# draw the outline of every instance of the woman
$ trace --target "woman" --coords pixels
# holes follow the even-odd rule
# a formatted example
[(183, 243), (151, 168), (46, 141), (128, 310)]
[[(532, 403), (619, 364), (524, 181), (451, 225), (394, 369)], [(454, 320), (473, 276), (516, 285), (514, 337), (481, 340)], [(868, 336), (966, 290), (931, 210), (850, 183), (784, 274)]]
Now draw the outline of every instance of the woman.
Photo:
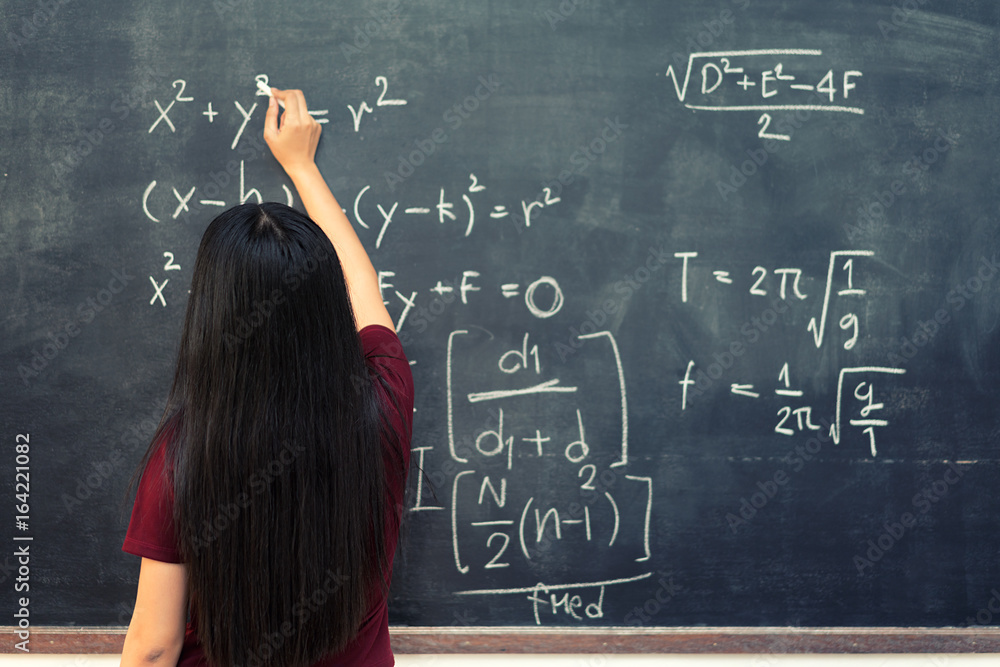
[[(206, 230), (198, 252), (173, 384), (164, 417), (149, 449), (123, 550), (142, 557), (135, 608), (123, 649), (122, 664), (290, 665), (390, 665), (394, 663), (388, 640), (386, 599), (401, 514), (412, 422), (413, 387), (409, 366), (380, 295), (376, 272), (351, 225), (318, 171), (314, 159), (321, 128), (308, 113), (303, 93), (273, 89), (263, 134), (272, 152), (292, 180), (310, 217), (279, 204), (241, 205), (218, 216)], [(280, 121), (277, 100), (286, 105)]]

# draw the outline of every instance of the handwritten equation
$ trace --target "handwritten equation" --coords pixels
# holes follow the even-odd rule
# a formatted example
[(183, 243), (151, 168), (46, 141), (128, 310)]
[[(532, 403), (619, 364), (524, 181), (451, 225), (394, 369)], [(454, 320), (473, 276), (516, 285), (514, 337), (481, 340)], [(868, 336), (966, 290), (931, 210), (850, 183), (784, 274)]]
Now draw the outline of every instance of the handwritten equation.
[[(271, 96), (268, 75), (260, 74), (255, 77), (255, 84), (249, 102), (233, 99), (233, 108), (224, 112), (214, 108), (212, 99), (200, 104), (193, 95), (185, 94), (188, 85), (186, 79), (177, 79), (172, 82), (173, 95), (164, 107), (159, 98), (152, 99), (157, 112), (156, 117), (148, 128), (147, 134), (168, 132), (176, 135), (178, 123), (195, 123), (200, 116), (202, 121), (214, 126), (218, 115), (234, 115), (237, 125), (229, 148), (244, 158), (249, 154), (252, 160), (258, 152), (246, 147), (237, 149), (248, 125), (261, 105), (257, 98)], [(170, 187), (177, 202), (173, 209), (151, 210), (150, 200), (158, 186), (157, 180), (151, 180), (142, 194), (142, 210), (145, 217), (156, 223), (168, 216), (173, 219), (190, 212), (192, 200), (203, 206), (223, 208), (245, 203), (252, 198), (258, 203), (263, 200), (259, 189), (245, 185), (245, 159), (240, 159), (238, 163), (234, 160), (229, 163), (226, 170), (212, 174), (212, 181), (200, 187), (184, 184), (179, 191), (176, 184)], [(374, 82), (382, 91), (375, 101), (376, 108), (384, 106), (393, 107), (407, 105), (407, 100), (385, 98), (389, 81), (383, 76), (377, 76)], [(359, 132), (361, 120), (365, 113), (373, 113), (374, 109), (363, 100), (356, 111), (353, 105), (347, 105), (355, 133)], [(308, 111), (320, 124), (329, 123), (329, 109), (312, 109)], [(231, 181), (235, 187), (237, 169), (239, 173), (237, 192), (227, 198), (219, 198)], [(282, 185), (284, 202), (291, 206), (295, 200), (288, 186)], [(226, 131), (227, 124), (219, 123), (219, 131)], [(178, 117), (183, 113), (183, 121)]]
[[(404, 216), (416, 216), (420, 219), (436, 221), (439, 225), (455, 223), (464, 237), (469, 237), (472, 233), (477, 220), (475, 204), (471, 196), (486, 190), (485, 184), (481, 183), (474, 173), (469, 173), (469, 183), (460, 197), (462, 203), (456, 210), (457, 200), (453, 197), (447, 195), (446, 187), (439, 188), (437, 200), (421, 202), (421, 206), (405, 206), (400, 210), (399, 201), (394, 201), (391, 205), (375, 204), (381, 221), (370, 221), (379, 227), (379, 232), (375, 244), (375, 248), (380, 248), (387, 229), (399, 212)], [(520, 200), (519, 206), (512, 211), (504, 205), (494, 204), (488, 214), (490, 220), (501, 220), (510, 217), (514, 223), (525, 228), (530, 227), (536, 211), (552, 206), (560, 202), (561, 198), (553, 196), (551, 188), (545, 187), (540, 195), (541, 199)], [(355, 221), (365, 229), (371, 228), (361, 210), (362, 201), (369, 197), (371, 186), (367, 185), (358, 192), (354, 199), (353, 210)]]
[[(177, 133), (176, 116), (171, 117), (170, 113), (179, 102), (183, 106), (198, 100), (192, 95), (185, 95), (187, 80), (179, 79), (172, 82), (171, 87), (177, 91), (164, 107), (159, 98), (154, 98), (153, 102), (158, 114), (146, 132), (151, 134), (159, 128), (161, 132)], [(382, 92), (374, 100), (374, 108), (365, 100), (359, 101), (357, 109), (351, 104), (346, 105), (355, 133), (359, 132), (362, 120), (366, 114), (373, 114), (376, 108), (407, 106), (408, 100), (387, 98), (389, 80), (384, 76), (375, 76), (375, 87)], [(268, 97), (272, 95), (268, 75), (260, 74), (255, 77), (251, 101), (241, 105), (240, 100), (233, 100), (240, 124), (232, 140), (231, 149), (235, 149), (248, 123), (260, 105), (256, 98), (261, 96)], [(197, 115), (204, 116), (203, 120), (211, 124), (223, 113), (213, 107), (213, 100), (207, 100), (202, 107), (196, 104), (190, 110), (181, 112), (179, 108), (177, 113), (185, 113), (185, 122), (191, 122), (197, 119)], [(321, 124), (328, 123), (330, 110), (326, 109), (312, 109), (308, 112)], [(189, 118), (193, 112), (196, 118)]]
[[(810, 317), (805, 333), (812, 334), (807, 339), (819, 350), (827, 338), (827, 323), (833, 309), (831, 296), (836, 294), (838, 304), (849, 303), (838, 298), (859, 298), (867, 296), (867, 290), (857, 286), (855, 278), (856, 264), (874, 256), (874, 252), (867, 250), (840, 250), (831, 252), (822, 293), (809, 293), (803, 283), (803, 269), (794, 267), (772, 267), (757, 266), (751, 271), (752, 283), (747, 292), (754, 297), (778, 297), (776, 304), (801, 303), (813, 298), (819, 305), (819, 315)], [(885, 377), (905, 374), (905, 369), (862, 365), (839, 370), (833, 418), (824, 423), (836, 445), (842, 441), (844, 424), (860, 428), (867, 437), (872, 457), (877, 455), (876, 430), (889, 426), (889, 421), (879, 416), (886, 406), (879, 396)], [(786, 362), (775, 370), (775, 380), (772, 386), (760, 387), (752, 383), (734, 382), (729, 384), (730, 393), (742, 399), (762, 399), (762, 393), (777, 397), (788, 404), (779, 407), (773, 433), (789, 437), (825, 428), (820, 418), (821, 411), (806, 401), (805, 392), (795, 381), (796, 370)], [(688, 361), (683, 378), (679, 382), (681, 389), (681, 410), (687, 410), (690, 389), (711, 386), (746, 348), (744, 342), (736, 341), (704, 369), (693, 359)], [(699, 257), (699, 252), (688, 251), (673, 253), (682, 263), (679, 295), (682, 303), (689, 303), (689, 282), (709, 279), (732, 290), (734, 275), (725, 269), (700, 265), (694, 270), (690, 263)], [(853, 350), (862, 334), (862, 322), (856, 309), (852, 308), (838, 319), (843, 351)], [(767, 308), (760, 317), (753, 317), (740, 329), (745, 340), (753, 344), (779, 320), (775, 308)]]
[[(186, 79), (175, 79), (171, 85), (172, 97), (164, 104), (159, 97), (152, 98), (156, 113), (146, 133), (176, 133), (180, 123), (205, 122), (216, 126), (217, 116), (229, 114), (230, 124), (218, 123), (218, 128), (234, 127), (229, 149), (237, 155), (225, 164), (225, 168), (212, 172), (202, 185), (152, 180), (146, 185), (138, 201), (145, 219), (157, 223), (189, 216), (205, 207), (219, 210), (250, 201), (282, 200), (289, 206), (294, 205), (294, 195), (287, 185), (281, 184), (280, 191), (269, 192), (247, 180), (246, 163), (265, 153), (266, 147), (258, 136), (245, 137), (246, 128), (261, 105), (257, 98), (271, 95), (268, 75), (260, 74), (255, 77), (249, 101), (233, 100), (233, 108), (225, 112), (214, 109), (212, 100), (206, 101), (202, 112), (195, 97), (189, 93)], [(406, 220), (430, 222), (445, 229), (453, 228), (461, 237), (469, 237), (482, 220), (497, 221), (508, 219), (520, 229), (529, 229), (542, 210), (555, 206), (562, 200), (546, 187), (533, 199), (522, 199), (511, 205), (482, 201), (488, 186), (471, 172), (468, 183), (457, 186), (445, 184), (438, 188), (436, 198), (401, 205), (398, 200), (383, 203), (370, 184), (360, 188), (353, 200), (353, 221), (363, 229), (378, 229), (373, 247), (381, 249), (391, 224), (399, 227)], [(563, 302), (562, 290), (554, 277), (542, 276), (525, 286), (511, 281), (499, 285), (500, 294), (507, 299), (523, 295), (527, 309), (535, 318), (548, 318), (559, 312)], [(362, 119), (379, 107), (404, 107), (408, 100), (387, 98), (388, 79), (378, 75), (374, 83), (381, 92), (373, 101), (374, 108), (366, 101), (347, 106), (355, 133), (359, 131)], [(167, 261), (159, 275), (149, 275), (152, 292), (149, 304), (167, 307), (169, 272), (180, 270), (173, 250), (162, 253)], [(477, 270), (464, 271), (459, 284), (442, 280), (427, 289), (441, 298), (457, 290), (463, 304), (468, 303), (468, 294), (483, 289), (472, 280), (481, 276)], [(401, 329), (412, 309), (417, 307), (417, 292), (394, 292), (403, 305), (396, 329)], [(309, 110), (319, 123), (328, 123), (329, 109)], [(543, 292), (551, 292), (552, 300), (546, 304), (541, 301)], [(393, 271), (380, 272), (380, 279), (395, 276)], [(392, 288), (387, 281), (379, 287)], [(375, 204), (375, 214), (368, 206)]]
[[(524, 586), (479, 588), (460, 591), (458, 595), (497, 595), (524, 594), (537, 624), (558, 614), (578, 621), (603, 618), (606, 587), (650, 577), (652, 571), (624, 572), (622, 577), (608, 578), (605, 570), (577, 562), (574, 556), (583, 550), (592, 555), (591, 565), (612, 554), (642, 565), (651, 559), (650, 530), (653, 507), (653, 477), (628, 474), (628, 393), (615, 336), (606, 331), (580, 336), (586, 356), (606, 370), (609, 378), (585, 376), (588, 383), (617, 389), (615, 419), (620, 421), (620, 435), (612, 442), (593, 428), (612, 417), (582, 404), (589, 387), (563, 382), (527, 330), (517, 346), (501, 351), (478, 342), (468, 329), (457, 329), (448, 334), (445, 374), (447, 408), (448, 458), (460, 468), (451, 480), (450, 499), (446, 505), (425, 506), (420, 486), (413, 512), (439, 511), (448, 513), (455, 571), (476, 581), (489, 580), (490, 571), (510, 569), (527, 580)], [(571, 562), (579, 581), (544, 584), (529, 572), (538, 563)], [(421, 446), (413, 448), (421, 470), (434, 446)], [(484, 429), (470, 428), (483, 413), (483, 406), (491, 410)]]
[(837, 70), (830, 68), (817, 76), (804, 66), (796, 67), (786, 65), (790, 58), (797, 62), (824, 55), (820, 49), (765, 49), (761, 50), (702, 52), (690, 53), (686, 70), (679, 74), (671, 64), (664, 75), (672, 81), (678, 99), (686, 108), (697, 111), (719, 111), (724, 112), (761, 111), (758, 121), (760, 139), (790, 141), (791, 135), (772, 130), (772, 111), (832, 112), (864, 115), (864, 108), (847, 103), (864, 73), (858, 70)]
[[(840, 271), (836, 278), (846, 283), (837, 292), (837, 296), (865, 296), (866, 290), (854, 286), (854, 257), (872, 257), (875, 252), (864, 250), (831, 251), (819, 321), (813, 316), (806, 329), (813, 334), (813, 342), (817, 348), (822, 347), (830, 305), (831, 293), (835, 280), (835, 272)], [(802, 268), (773, 268), (770, 273), (780, 277), (777, 293), (781, 300), (792, 299), (801, 301), (811, 296), (803, 293), (800, 283), (803, 275)], [(766, 297), (773, 288), (767, 284), (769, 277), (768, 267), (756, 266), (751, 273), (755, 279), (748, 291), (750, 295)], [(856, 345), (860, 331), (859, 317), (853, 312), (844, 315), (840, 320), (840, 328), (852, 334), (843, 344), (845, 349), (850, 350)], [(689, 267), (690, 260), (699, 257), (699, 252), (675, 252), (674, 256), (683, 261), (680, 293), (682, 302), (688, 303)], [(712, 276), (719, 283), (732, 286), (733, 280), (730, 271), (712, 269)], [(841, 258), (847, 258), (839, 267), (837, 262)]]

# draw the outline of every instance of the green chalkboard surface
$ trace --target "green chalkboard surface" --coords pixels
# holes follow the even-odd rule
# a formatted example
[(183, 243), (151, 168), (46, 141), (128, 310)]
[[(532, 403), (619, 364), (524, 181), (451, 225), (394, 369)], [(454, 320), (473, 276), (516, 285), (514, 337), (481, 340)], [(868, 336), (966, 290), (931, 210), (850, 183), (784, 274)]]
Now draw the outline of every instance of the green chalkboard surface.
[(417, 394), (406, 533), (397, 554), (390, 610), (394, 625), (590, 627), (753, 626), (978, 626), (1000, 620), (989, 610), (1000, 582), (1000, 409), (1000, 153), (997, 4), (986, 2), (762, 0), (443, 2), (439, 0), (100, 2), (15, 0), (0, 11), (0, 463), (3, 605), (8, 621), (26, 607), (33, 626), (124, 625), (131, 612), (139, 561), (119, 551), (128, 517), (127, 483), (162, 413), (199, 238), (214, 214), (244, 200), (299, 201), (261, 139), (267, 85), (302, 88), (324, 130), (317, 161), (380, 271), (384, 295), (413, 365)]

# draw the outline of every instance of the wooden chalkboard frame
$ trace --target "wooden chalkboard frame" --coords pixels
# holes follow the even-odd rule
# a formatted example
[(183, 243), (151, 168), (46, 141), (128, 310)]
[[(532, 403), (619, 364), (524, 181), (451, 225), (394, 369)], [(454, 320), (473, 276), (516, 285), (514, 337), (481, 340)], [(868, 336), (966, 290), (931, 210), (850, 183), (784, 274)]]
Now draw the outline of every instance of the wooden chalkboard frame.
[[(649, 628), (644, 629), (594, 628), (581, 629), (561, 628), (487, 627), (451, 628), (394, 626), (390, 628), (393, 651), (400, 654), (600, 654), (690, 654), (701, 653), (772, 654), (841, 653), (860, 654), (893, 653), (1000, 653), (1000, 627), (960, 628), (845, 627), (841, 628), (695, 627)], [(116, 654), (121, 653), (126, 627), (67, 627), (43, 626), (30, 629), (31, 652), (42, 654)], [(0, 627), (1, 653), (15, 653), (16, 627)]]

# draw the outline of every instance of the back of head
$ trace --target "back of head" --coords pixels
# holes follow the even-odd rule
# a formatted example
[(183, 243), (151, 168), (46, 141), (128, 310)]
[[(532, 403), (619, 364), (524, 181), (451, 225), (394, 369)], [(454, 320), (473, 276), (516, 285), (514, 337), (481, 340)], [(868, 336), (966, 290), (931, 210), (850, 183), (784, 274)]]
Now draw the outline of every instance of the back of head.
[(177, 424), (177, 436), (169, 445), (168, 456), (173, 465), (177, 538), (189, 570), (189, 588), (200, 639), (212, 664), (304, 665), (346, 645), (364, 618), (377, 587), (384, 585), (386, 503), (380, 406), (369, 380), (341, 267), (329, 239), (308, 217), (282, 204), (246, 205), (232, 208), (216, 218), (205, 232), (198, 253), (167, 415)]

